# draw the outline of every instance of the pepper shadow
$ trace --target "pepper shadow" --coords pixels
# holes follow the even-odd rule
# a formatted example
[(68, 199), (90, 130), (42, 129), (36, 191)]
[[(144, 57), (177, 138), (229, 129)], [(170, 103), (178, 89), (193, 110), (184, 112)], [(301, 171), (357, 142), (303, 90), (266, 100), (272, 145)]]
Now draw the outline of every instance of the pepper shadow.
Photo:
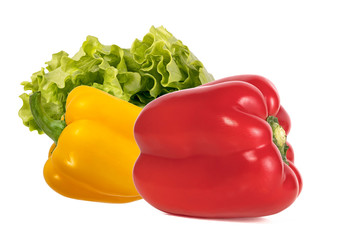
[(270, 220), (264, 217), (258, 217), (240, 218), (207, 218), (197, 217), (182, 215), (175, 214), (169, 213), (164, 213), (165, 215), (177, 217), (185, 218), (202, 220), (207, 221), (211, 221), (230, 222), (249, 223), (255, 223), (262, 224), (266, 224), (271, 222)]

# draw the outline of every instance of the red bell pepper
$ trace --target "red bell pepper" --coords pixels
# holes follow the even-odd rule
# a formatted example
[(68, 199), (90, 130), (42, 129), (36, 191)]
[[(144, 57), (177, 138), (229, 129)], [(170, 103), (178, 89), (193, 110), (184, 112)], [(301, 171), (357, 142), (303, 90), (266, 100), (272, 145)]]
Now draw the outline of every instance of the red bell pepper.
[(136, 122), (134, 130), (137, 143), (141, 151), (133, 170), (135, 186), (142, 197), (153, 206), (165, 212), (198, 217), (254, 217), (274, 214), (283, 210), (293, 203), (301, 191), (302, 181), (299, 173), (293, 163), (293, 151), (286, 142), (286, 135), (290, 129), (290, 119), (286, 111), (281, 107), (278, 94), (272, 83), (263, 77), (252, 75), (240, 75), (212, 82), (196, 88), (179, 91), (165, 95), (151, 102), (143, 109)]

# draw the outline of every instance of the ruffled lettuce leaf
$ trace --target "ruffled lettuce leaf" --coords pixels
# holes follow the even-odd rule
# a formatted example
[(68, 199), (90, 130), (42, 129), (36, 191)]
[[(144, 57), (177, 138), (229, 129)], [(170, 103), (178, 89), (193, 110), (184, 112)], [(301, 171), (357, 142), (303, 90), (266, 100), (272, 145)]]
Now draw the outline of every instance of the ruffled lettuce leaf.
[(46, 63), (46, 69), (42, 69), (31, 76), (31, 81), (21, 82), (26, 92), (19, 96), (24, 103), (19, 111), (19, 115), (22, 119), (25, 126), (29, 127), (30, 131), (37, 130), (40, 134), (42, 131), (33, 119), (29, 105), (29, 94), (40, 90), (42, 94), (42, 104), (50, 117), (57, 120), (65, 114), (65, 105), (67, 96), (72, 89), (80, 85), (88, 85), (104, 91), (119, 98), (141, 107), (160, 96), (170, 92), (195, 87), (214, 80), (213, 76), (207, 72), (203, 65), (186, 46), (163, 27), (152, 27), (142, 40), (135, 39), (130, 49), (123, 49), (116, 45), (102, 45), (96, 37), (88, 36), (79, 51), (72, 58), (64, 51), (53, 54), (51, 60)]

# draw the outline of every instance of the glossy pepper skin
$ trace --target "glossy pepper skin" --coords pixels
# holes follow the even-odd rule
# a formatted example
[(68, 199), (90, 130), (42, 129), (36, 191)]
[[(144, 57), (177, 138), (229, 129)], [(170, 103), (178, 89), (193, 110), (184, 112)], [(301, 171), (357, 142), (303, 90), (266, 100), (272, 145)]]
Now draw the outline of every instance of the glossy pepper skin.
[(290, 129), (290, 120), (286, 111), (281, 107), (278, 94), (272, 83), (263, 77), (252, 75), (240, 75), (212, 82), (196, 88), (171, 93), (154, 100), (143, 109), (135, 124), (135, 137), (141, 153), (135, 164), (133, 175), (136, 187), (141, 196), (153, 206), (165, 212), (180, 215), (214, 218), (247, 217), (256, 217), (274, 214), (283, 210), (292, 204), (300, 193), (302, 186), (301, 176), (293, 164), (293, 149), (285, 147), (286, 135)]
[(51, 188), (62, 195), (72, 198), (91, 201), (115, 203), (124, 203), (141, 199), (133, 183), (132, 174), (133, 165), (139, 154), (139, 149), (136, 144), (133, 132), (134, 123), (141, 110), (141, 108), (119, 99), (97, 89), (86, 86), (79, 86), (70, 92), (67, 98), (66, 107), (65, 121), (56, 121), (49, 119), (41, 105), (41, 97), (39, 93), (34, 93), (30, 99), (30, 103), (34, 117), (42, 128), (55, 142), (49, 152), (49, 157), (44, 167), (44, 178)]

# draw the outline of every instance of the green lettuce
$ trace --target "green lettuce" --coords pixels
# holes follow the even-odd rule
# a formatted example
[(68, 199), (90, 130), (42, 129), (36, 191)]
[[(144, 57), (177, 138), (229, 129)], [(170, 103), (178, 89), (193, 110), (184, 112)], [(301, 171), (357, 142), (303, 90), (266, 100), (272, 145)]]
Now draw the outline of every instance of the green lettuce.
[(141, 107), (160, 96), (170, 92), (195, 87), (214, 80), (213, 76), (207, 72), (203, 65), (181, 41), (177, 39), (163, 27), (151, 27), (150, 32), (144, 36), (143, 40), (135, 40), (130, 49), (125, 49), (115, 45), (102, 45), (96, 37), (88, 36), (79, 51), (72, 58), (64, 51), (53, 54), (51, 60), (46, 63), (46, 68), (34, 73), (31, 77), (31, 81), (21, 82), (26, 92), (19, 96), (23, 101), (23, 105), (19, 111), (19, 115), (22, 119), (25, 126), (29, 127), (30, 131), (36, 130), (40, 133), (43, 133), (34, 120), (29, 105), (29, 97), (32, 92), (41, 91), (43, 107), (51, 118), (58, 120), (64, 115), (67, 96), (72, 89), (80, 85), (88, 85), (104, 91), (119, 98)]

